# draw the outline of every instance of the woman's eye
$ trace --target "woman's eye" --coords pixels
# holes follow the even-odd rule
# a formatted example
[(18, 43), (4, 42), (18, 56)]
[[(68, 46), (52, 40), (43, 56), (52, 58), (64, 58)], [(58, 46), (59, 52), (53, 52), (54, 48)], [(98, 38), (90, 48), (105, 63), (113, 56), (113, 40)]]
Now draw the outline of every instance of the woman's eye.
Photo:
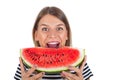
[(48, 28), (42, 28), (42, 31), (48, 31)]
[(64, 30), (63, 29), (62, 27), (58, 27), (57, 30), (58, 31)]

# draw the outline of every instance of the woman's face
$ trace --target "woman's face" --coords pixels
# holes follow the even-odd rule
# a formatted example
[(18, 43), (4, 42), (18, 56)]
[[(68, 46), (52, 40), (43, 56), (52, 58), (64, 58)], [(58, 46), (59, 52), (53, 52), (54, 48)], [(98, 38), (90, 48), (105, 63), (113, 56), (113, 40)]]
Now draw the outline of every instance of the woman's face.
[(38, 28), (36, 32), (35, 33), (35, 40), (38, 41), (40, 42), (38, 43), (42, 46), (40, 47), (56, 48), (60, 47), (64, 47), (67, 39), (68, 39), (67, 34), (67, 32), (65, 24), (60, 20), (56, 17), (49, 14), (48, 14), (43, 17), (41, 19), (38, 24)]

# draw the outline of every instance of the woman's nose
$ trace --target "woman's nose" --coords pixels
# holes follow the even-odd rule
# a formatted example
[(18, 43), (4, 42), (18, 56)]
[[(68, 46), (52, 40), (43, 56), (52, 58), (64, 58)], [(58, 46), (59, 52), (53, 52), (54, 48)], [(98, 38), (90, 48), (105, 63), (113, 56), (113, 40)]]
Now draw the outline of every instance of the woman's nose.
[(49, 37), (56, 37), (57, 36), (57, 32), (54, 30), (52, 30), (48, 33)]

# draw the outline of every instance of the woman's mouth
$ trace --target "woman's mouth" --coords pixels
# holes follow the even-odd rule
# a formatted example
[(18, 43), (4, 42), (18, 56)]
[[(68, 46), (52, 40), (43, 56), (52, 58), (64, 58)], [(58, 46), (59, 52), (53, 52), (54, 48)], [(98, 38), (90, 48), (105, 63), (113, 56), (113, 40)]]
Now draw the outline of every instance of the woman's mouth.
[(59, 48), (59, 46), (60, 42), (56, 41), (51, 41), (53, 42), (48, 42), (47, 45), (48, 48)]

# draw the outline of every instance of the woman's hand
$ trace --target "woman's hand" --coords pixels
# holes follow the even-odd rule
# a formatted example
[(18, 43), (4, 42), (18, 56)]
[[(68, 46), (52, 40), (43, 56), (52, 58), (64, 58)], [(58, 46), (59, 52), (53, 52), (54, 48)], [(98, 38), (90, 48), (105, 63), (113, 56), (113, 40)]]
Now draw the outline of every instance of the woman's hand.
[(34, 66), (30, 69), (27, 71), (24, 69), (24, 66), (22, 61), (21, 58), (19, 58), (20, 62), (21, 72), (21, 76), (22, 80), (36, 80), (43, 77), (44, 73), (44, 72), (39, 73), (31, 77), (29, 76), (35, 71), (36, 67), (37, 66)]
[(76, 68), (72, 66), (67, 67), (70, 68), (68, 69), (76, 72), (76, 74), (73, 74), (63, 71), (61, 75), (69, 80), (84, 80), (82, 73), (84, 68), (84, 66), (86, 62), (86, 55), (84, 59), (84, 60), (81, 66), (79, 67), (81, 68)]

